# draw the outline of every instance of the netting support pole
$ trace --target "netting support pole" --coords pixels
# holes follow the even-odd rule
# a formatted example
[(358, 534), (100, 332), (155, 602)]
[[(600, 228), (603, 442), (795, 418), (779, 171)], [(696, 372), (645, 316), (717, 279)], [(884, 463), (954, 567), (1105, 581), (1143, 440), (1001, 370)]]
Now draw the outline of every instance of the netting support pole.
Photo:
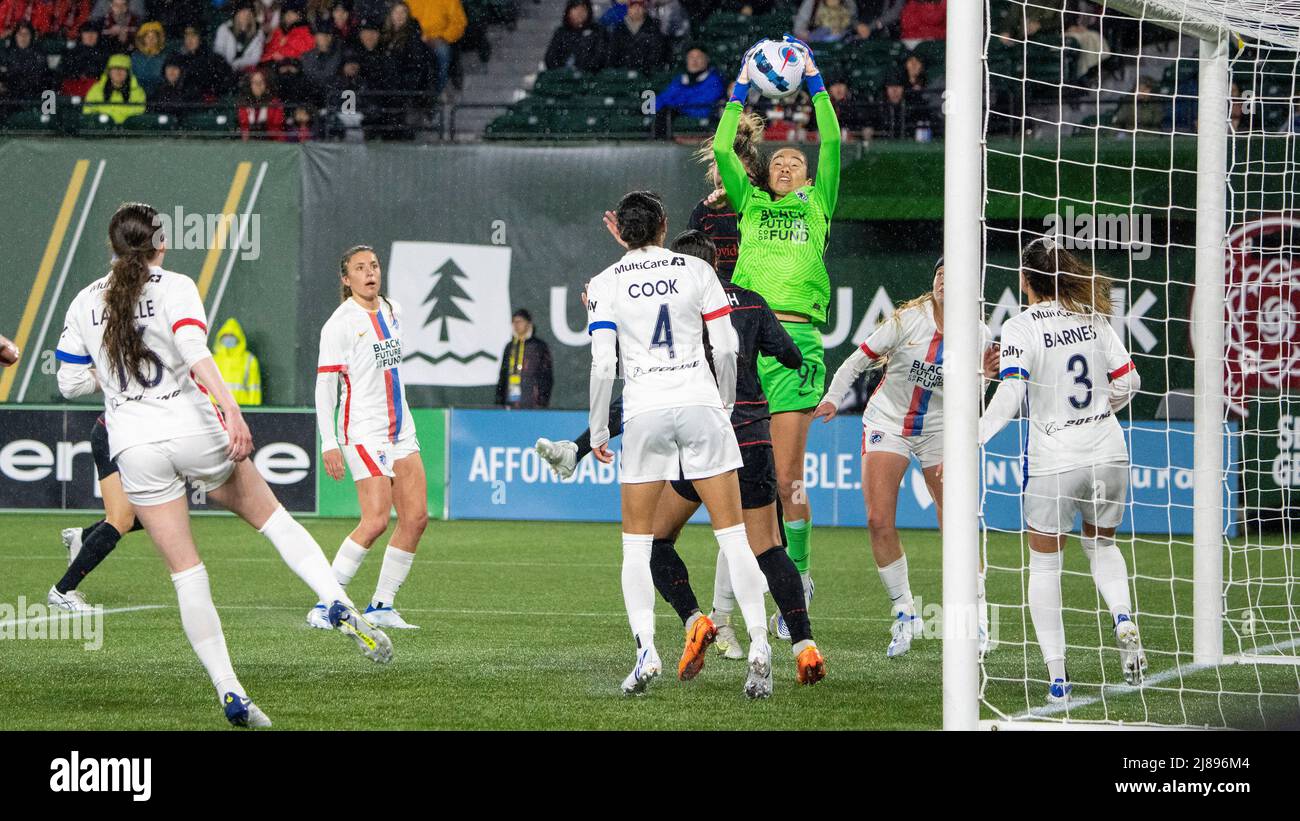
[(978, 728), (978, 623), (976, 601), (980, 527), (979, 522), (978, 398), (982, 384), (978, 326), (982, 293), (983, 79), (983, 1), (965, 0), (947, 5), (947, 58), (945, 104), (944, 241), (945, 279), (944, 358), (945, 422), (943, 434), (944, 480), (942, 593), (943, 597), (943, 726), (945, 730), (972, 730)]
[(1226, 37), (1201, 41), (1198, 94), (1196, 255), (1195, 264), (1195, 296), (1191, 330), (1195, 353), (1194, 458), (1194, 544), (1193, 657), (1196, 664), (1220, 664), (1223, 656), (1224, 446), (1224, 332), (1227, 141), (1229, 78)]

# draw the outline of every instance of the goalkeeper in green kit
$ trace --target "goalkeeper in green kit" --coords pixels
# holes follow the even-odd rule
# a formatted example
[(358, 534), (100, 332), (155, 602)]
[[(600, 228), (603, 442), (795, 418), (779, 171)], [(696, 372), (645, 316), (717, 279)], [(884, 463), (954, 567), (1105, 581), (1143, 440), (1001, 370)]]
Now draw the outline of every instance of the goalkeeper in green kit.
[[(806, 442), (811, 416), (823, 393), (825, 378), (824, 352), (819, 326), (826, 321), (831, 290), (823, 257), (838, 196), (840, 172), (840, 125), (809, 46), (787, 34), (784, 39), (803, 54), (805, 82), (813, 102), (820, 145), (815, 181), (809, 178), (807, 156), (797, 148), (780, 148), (768, 160), (766, 186), (755, 186), (734, 150), (735, 133), (749, 92), (748, 53), (742, 65), (733, 94), (725, 109), (712, 145), (723, 186), (736, 212), (741, 240), (732, 282), (764, 297), (802, 353), (805, 364), (797, 370), (787, 369), (774, 358), (760, 356), (758, 363), (760, 380), (770, 406), (772, 443), (788, 553), (802, 576), (807, 601), (812, 601), (812, 582), (808, 571), (811, 520), (803, 473)], [(789, 632), (778, 614), (776, 628), (777, 636), (789, 640)]]

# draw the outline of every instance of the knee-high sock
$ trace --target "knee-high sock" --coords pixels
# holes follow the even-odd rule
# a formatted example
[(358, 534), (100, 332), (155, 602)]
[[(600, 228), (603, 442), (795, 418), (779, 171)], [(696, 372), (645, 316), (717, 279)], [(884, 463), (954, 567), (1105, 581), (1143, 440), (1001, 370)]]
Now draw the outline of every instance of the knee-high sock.
[(780, 546), (774, 546), (757, 557), (757, 563), (766, 580), (773, 599), (785, 620), (791, 636), (792, 646), (811, 639), (812, 635), (802, 580), (793, 562)]
[(787, 542), (787, 551), (796, 568), (800, 574), (808, 573), (810, 563), (810, 548), (811, 522), (802, 520), (784, 521), (784, 529)]
[(235, 675), (224, 638), (219, 617), (211, 597), (209, 579), (204, 565), (201, 563), (195, 567), (170, 575), (176, 590), (183, 628), (191, 645), (214, 685), (219, 700), (228, 692), (234, 692), (242, 696), (248, 695)]
[(733, 590), (745, 620), (747, 631), (753, 642), (766, 642), (767, 626), (763, 593), (765, 581), (748, 543), (744, 525), (740, 524), (729, 528), (714, 531), (721, 552), (725, 552)]
[(374, 596), (373, 603), (377, 606), (387, 605), (391, 606), (398, 591), (408, 575), (416, 553), (406, 551), (390, 545), (386, 549)]
[(712, 609), (718, 614), (729, 618), (735, 607), (736, 601), (731, 582), (731, 576), (725, 551), (719, 550), (717, 556), (715, 568), (715, 576)]
[(285, 564), (314, 591), (319, 601), (329, 604), (337, 600), (349, 605), (353, 604), (335, 577), (319, 546), (302, 525), (295, 521), (283, 507), (279, 507), (270, 517), (260, 531), (276, 548)]
[(623, 559), (621, 576), (622, 590), (630, 626), (639, 648), (654, 647), (654, 600), (655, 592), (650, 565), (653, 539), (653, 534), (634, 534), (624, 533), (622, 537), (623, 543)]
[(364, 559), (368, 553), (368, 549), (356, 542), (349, 536), (344, 539), (331, 565), (333, 574), (341, 586), (346, 587), (358, 571)]
[(696, 597), (690, 585), (688, 569), (676, 550), (673, 541), (655, 539), (652, 544), (650, 567), (654, 585), (660, 595), (671, 605), (684, 624), (699, 609)]
[(905, 554), (898, 559), (888, 565), (878, 568), (878, 573), (891, 600), (894, 615), (901, 613), (910, 613), (913, 605), (913, 599), (910, 587), (907, 558)]
[(1094, 582), (1109, 610), (1113, 621), (1121, 614), (1128, 615), (1131, 611), (1128, 571), (1124, 557), (1113, 538), (1099, 536), (1094, 538), (1080, 538), (1083, 549), (1089, 561)]
[(1060, 583), (1062, 566), (1060, 552), (1044, 553), (1030, 550), (1028, 595), (1031, 617), (1039, 644), (1052, 679), (1066, 677), (1065, 658), (1066, 642), (1061, 609), (1062, 603)]
[(76, 588), (83, 578), (102, 562), (117, 545), (121, 537), (115, 527), (104, 521), (86, 529), (90, 534), (88, 538), (83, 536), (82, 546), (77, 556), (55, 587), (58, 592), (65, 593)]

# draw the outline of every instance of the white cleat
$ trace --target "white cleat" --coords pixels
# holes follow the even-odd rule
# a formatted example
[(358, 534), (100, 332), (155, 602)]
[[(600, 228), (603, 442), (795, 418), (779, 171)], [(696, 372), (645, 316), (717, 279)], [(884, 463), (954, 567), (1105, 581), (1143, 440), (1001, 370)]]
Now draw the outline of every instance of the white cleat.
[(364, 612), (364, 617), (374, 625), (379, 627), (397, 629), (420, 629), (417, 625), (409, 624), (392, 606), (384, 606), (376, 607), (370, 603)]
[(714, 623), (717, 629), (714, 645), (719, 655), (727, 659), (738, 660), (745, 658), (745, 652), (739, 641), (734, 629), (729, 622), (729, 616), (724, 617), (715, 611), (708, 616)]
[(1127, 684), (1135, 686), (1141, 684), (1148, 666), (1148, 661), (1141, 646), (1138, 628), (1129, 615), (1121, 614), (1117, 619), (1115, 627), (1116, 642), (1119, 648), (1123, 675)]
[(335, 629), (329, 620), (329, 608), (323, 603), (317, 603), (308, 613), (306, 619), (307, 625), (315, 629), (328, 630)]
[(82, 537), (83, 529), (78, 527), (66, 528), (61, 531), (61, 537), (64, 544), (68, 551), (68, 564), (70, 567), (79, 554), (82, 547)]
[(624, 680), (621, 685), (623, 695), (643, 695), (649, 683), (662, 672), (662, 663), (655, 649), (652, 645), (639, 651), (636, 664), (633, 670)]
[(1049, 687), (1047, 699), (1048, 703), (1058, 704), (1065, 703), (1070, 700), (1072, 689), (1072, 685), (1068, 679), (1056, 678)]
[(772, 695), (773, 687), (771, 656), (771, 646), (765, 641), (752, 643), (748, 659), (748, 672), (744, 688), (744, 695), (753, 700), (768, 698)]
[(535, 444), (535, 450), (541, 459), (547, 463), (561, 479), (567, 479), (572, 476), (576, 468), (577, 456), (577, 445), (574, 441), (563, 440), (555, 442), (545, 438), (539, 438)]
[(50, 606), (68, 612), (93, 612), (94, 608), (86, 600), (81, 592), (77, 590), (71, 590), (66, 593), (61, 593), (53, 586), (47, 595), (47, 601)]
[(910, 649), (913, 639), (922, 635), (923, 629), (923, 620), (911, 612), (898, 612), (891, 628), (891, 640), (887, 648), (887, 657), (895, 658), (906, 654)]
[(337, 630), (352, 637), (365, 657), (379, 664), (387, 664), (392, 660), (393, 652), (391, 641), (384, 632), (373, 625), (354, 607), (335, 600), (328, 612), (329, 621)]

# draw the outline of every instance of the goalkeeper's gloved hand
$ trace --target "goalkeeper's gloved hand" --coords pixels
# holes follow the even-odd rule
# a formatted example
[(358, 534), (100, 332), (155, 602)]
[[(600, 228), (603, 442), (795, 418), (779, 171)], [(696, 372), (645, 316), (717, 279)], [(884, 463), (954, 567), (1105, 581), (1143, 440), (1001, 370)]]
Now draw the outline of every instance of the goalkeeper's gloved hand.
[(787, 33), (783, 36), (783, 40), (799, 50), (805, 58), (804, 71), (806, 85), (811, 96), (825, 90), (824, 81), (816, 64), (812, 49), (803, 41)]
[(745, 54), (742, 59), (741, 67), (736, 79), (734, 88), (730, 101), (740, 102), (742, 105), (746, 103), (748, 98), (750, 86), (749, 82), (748, 69), (750, 58), (759, 47), (759, 44), (754, 44)]

